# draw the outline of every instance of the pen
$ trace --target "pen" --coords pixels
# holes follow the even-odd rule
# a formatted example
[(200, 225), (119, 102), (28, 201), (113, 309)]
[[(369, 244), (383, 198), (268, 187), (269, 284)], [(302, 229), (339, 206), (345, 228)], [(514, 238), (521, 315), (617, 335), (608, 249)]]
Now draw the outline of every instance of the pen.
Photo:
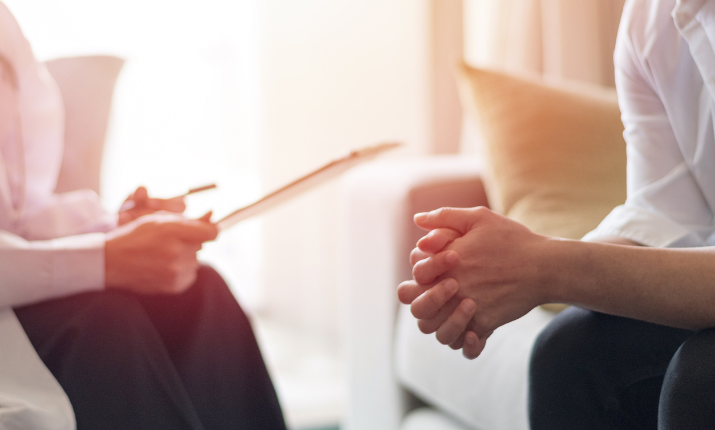
[[(163, 200), (169, 200), (181, 198), (185, 197), (189, 195), (217, 188), (216, 183), (190, 189), (186, 193), (165, 199)], [(131, 200), (127, 201), (121, 206), (120, 211), (124, 211), (133, 209), (137, 206), (137, 202)]]
[(208, 185), (207, 185), (191, 189), (186, 193), (182, 195), (174, 197), (173, 198), (185, 197), (185, 196), (196, 193), (208, 190), (217, 188), (217, 184), (210, 184)]

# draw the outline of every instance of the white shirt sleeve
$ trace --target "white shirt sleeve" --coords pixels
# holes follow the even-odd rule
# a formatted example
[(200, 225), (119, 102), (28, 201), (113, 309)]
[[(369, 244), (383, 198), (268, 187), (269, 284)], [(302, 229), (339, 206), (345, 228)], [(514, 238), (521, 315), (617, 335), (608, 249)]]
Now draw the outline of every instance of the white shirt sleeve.
[(1, 282), (0, 307), (24, 305), (52, 298), (65, 296), (85, 291), (98, 290), (104, 288), (104, 233), (94, 233), (67, 237), (43, 241), (29, 241), (5, 231), (0, 230), (0, 278)]
[(101, 207), (98, 196), (91, 190), (79, 191), (51, 196), (45, 206), (31, 215), (20, 219), (15, 233), (0, 229), (0, 307), (23, 305), (91, 290), (104, 289), (104, 256), (105, 232), (116, 226), (116, 217), (109, 214)]
[(624, 136), (627, 143), (627, 179), (628, 197), (625, 204), (614, 209), (595, 230), (586, 235), (582, 240), (591, 241), (608, 237), (618, 237), (631, 240), (650, 247), (688, 247), (703, 246), (711, 231), (710, 221), (712, 213), (686, 163), (680, 149), (666, 110), (653, 80), (649, 65), (635, 47), (627, 25), (620, 32), (614, 57), (616, 68), (616, 83), (623, 122), (625, 127)]
[(23, 305), (92, 290), (104, 289), (104, 256), (105, 232), (116, 226), (116, 216), (110, 215), (101, 207), (98, 196), (91, 190), (81, 190), (75, 192), (53, 195), (44, 207), (30, 216), (21, 218), (16, 234), (0, 229), (0, 307)]

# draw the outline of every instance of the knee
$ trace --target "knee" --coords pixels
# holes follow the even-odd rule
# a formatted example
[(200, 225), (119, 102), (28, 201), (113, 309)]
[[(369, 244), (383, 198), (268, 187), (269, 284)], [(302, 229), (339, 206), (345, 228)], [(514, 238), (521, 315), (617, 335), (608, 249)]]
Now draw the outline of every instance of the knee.
[(669, 366), (668, 373), (679, 380), (688, 382), (691, 387), (694, 384), (706, 384), (715, 389), (715, 367), (712, 366), (712, 358), (715, 357), (715, 329), (708, 329), (699, 332), (691, 336), (683, 343), (674, 356)]
[[(580, 402), (592, 394), (588, 388), (591, 380), (587, 370), (590, 358), (594, 353), (594, 339), (598, 338), (603, 329), (600, 322), (601, 314), (577, 308), (570, 308), (558, 315), (538, 336), (532, 350), (529, 373), (528, 400), (529, 415), (532, 428), (554, 428), (554, 423), (563, 423), (563, 412), (574, 408), (573, 402)], [(558, 428), (564, 428), (561, 424)]]
[(201, 265), (198, 270), (197, 275), (197, 279), (190, 289), (184, 294), (186, 299), (192, 301), (198, 306), (208, 309), (213, 309), (229, 307), (232, 308), (238, 307), (239, 311), (243, 313), (238, 303), (231, 290), (221, 275), (209, 265)]
[(224, 299), (227, 297), (232, 296), (230, 289), (221, 275), (214, 269), (210, 266), (201, 264), (197, 272), (197, 279), (188, 291), (189, 295), (199, 296), (203, 299), (212, 299), (217, 298)]
[(138, 301), (130, 294), (122, 292), (112, 291), (105, 291), (91, 295), (85, 299), (85, 303), (82, 307), (78, 315), (81, 319), (91, 320), (92, 322), (122, 319), (131, 315), (138, 311), (141, 307)]
[(712, 403), (715, 399), (715, 368), (712, 364), (712, 360), (715, 355), (715, 329), (709, 329), (698, 332), (687, 339), (681, 346), (673, 357), (666, 372), (661, 399), (663, 405), (666, 409), (673, 406), (672, 401), (676, 401), (681, 405), (688, 404), (692, 407), (704, 406), (703, 402), (707, 403), (708, 407), (712, 407)]
[(587, 357), (594, 343), (594, 337), (598, 337), (600, 329), (599, 318), (601, 314), (577, 308), (570, 308), (557, 316), (538, 336), (533, 346), (530, 363), (530, 375), (534, 376), (552, 379), (555, 373), (563, 373), (566, 367), (580, 362), (582, 357)]
[(197, 274), (197, 279), (195, 284), (210, 283), (214, 284), (218, 282), (225, 285), (224, 281), (220, 274), (212, 267), (205, 264), (201, 264), (198, 269)]
[(123, 337), (134, 336), (138, 332), (143, 332), (151, 323), (140, 303), (133, 295), (121, 292), (105, 291), (84, 297), (85, 302), (73, 319), (72, 329), (78, 337), (88, 338), (94, 343), (117, 342)]

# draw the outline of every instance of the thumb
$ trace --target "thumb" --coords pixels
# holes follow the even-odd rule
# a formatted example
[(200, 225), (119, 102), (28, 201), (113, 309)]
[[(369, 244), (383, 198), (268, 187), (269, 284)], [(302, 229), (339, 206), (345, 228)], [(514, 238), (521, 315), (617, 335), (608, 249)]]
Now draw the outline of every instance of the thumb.
[(420, 227), (429, 230), (441, 228), (450, 228), (464, 234), (471, 230), (474, 224), (476, 224), (483, 213), (490, 210), (483, 207), (471, 208), (457, 208), (445, 207), (429, 212), (419, 213), (414, 216), (414, 222)]
[(211, 211), (208, 212), (199, 218), (197, 219), (200, 221), (202, 221), (210, 223), (213, 212)]
[(142, 203), (148, 199), (148, 193), (147, 189), (143, 186), (139, 186), (135, 191), (133, 195), (133, 200), (138, 203), (142, 201)]
[(213, 223), (198, 219), (195, 220), (185, 219), (182, 220), (167, 222), (166, 227), (168, 233), (177, 237), (181, 240), (188, 242), (195, 242), (199, 243), (214, 240), (218, 234), (218, 229)]

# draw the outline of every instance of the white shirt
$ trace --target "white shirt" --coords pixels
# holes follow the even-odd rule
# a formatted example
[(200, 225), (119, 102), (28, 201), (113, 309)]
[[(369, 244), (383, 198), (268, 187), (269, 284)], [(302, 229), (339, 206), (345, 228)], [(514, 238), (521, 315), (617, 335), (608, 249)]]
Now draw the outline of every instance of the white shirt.
[(715, 97), (715, 50), (711, 41), (715, 41), (715, 1), (701, 0), (629, 0), (625, 7), (614, 55), (618, 97), (624, 125), (628, 160), (628, 197), (625, 204), (614, 209), (595, 230), (583, 238), (589, 240), (612, 236), (625, 238), (653, 247), (694, 247), (715, 245), (715, 134), (713, 130), (713, 101)]

